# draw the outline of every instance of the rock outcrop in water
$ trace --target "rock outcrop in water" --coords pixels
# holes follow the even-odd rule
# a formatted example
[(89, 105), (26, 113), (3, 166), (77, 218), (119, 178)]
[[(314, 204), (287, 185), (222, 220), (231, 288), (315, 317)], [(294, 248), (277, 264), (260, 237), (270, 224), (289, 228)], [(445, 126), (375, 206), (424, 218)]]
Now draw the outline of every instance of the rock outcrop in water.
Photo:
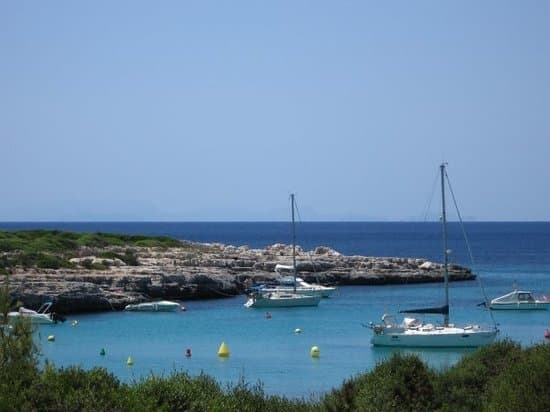
[[(102, 252), (126, 253), (129, 248), (111, 247), (100, 249), (87, 248), (82, 257), (71, 259), (75, 267), (70, 269), (25, 269), (21, 267), (12, 268), (9, 277), (11, 296), (27, 307), (36, 307), (47, 298), (55, 299), (56, 311), (63, 313), (114, 310), (122, 309), (125, 305), (159, 298), (181, 300), (220, 298), (242, 294), (247, 287), (255, 283), (273, 280), (279, 276), (274, 270), (276, 264), (290, 264), (292, 249), (289, 245), (278, 244), (262, 249), (251, 249), (245, 246), (237, 247), (218, 244), (200, 244), (184, 242), (182, 248), (131, 248), (140, 265), (131, 267), (119, 259), (103, 259), (95, 257)], [(306, 281), (337, 285), (364, 285), (405, 284), (442, 281), (442, 265), (424, 259), (356, 256), (346, 256), (326, 247), (319, 247), (307, 253), (297, 246), (297, 274)], [(450, 269), (450, 280), (470, 280), (476, 278), (468, 268), (452, 265)], [(90, 268), (90, 262), (103, 264), (104, 269), (85, 269), (84, 262)]]

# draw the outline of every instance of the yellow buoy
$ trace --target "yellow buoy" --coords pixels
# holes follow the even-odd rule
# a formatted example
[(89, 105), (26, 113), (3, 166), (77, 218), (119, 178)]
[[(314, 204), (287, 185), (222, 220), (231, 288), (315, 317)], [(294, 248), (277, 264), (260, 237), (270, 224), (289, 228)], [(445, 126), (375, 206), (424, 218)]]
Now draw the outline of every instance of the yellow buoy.
[(132, 364), (133, 366), (134, 362), (132, 358), (130, 357), (128, 357), (127, 361), (127, 365), (131, 366)]
[(310, 351), (310, 353), (311, 357), (316, 358), (318, 358), (320, 355), (320, 351), (318, 347), (317, 346), (313, 346)]
[(47, 338), (47, 340), (51, 342), (55, 341), (55, 336), (53, 335), (49, 335)]
[(230, 353), (229, 350), (229, 349), (225, 342), (222, 342), (219, 348), (218, 352), (218, 356), (221, 357), (228, 357)]

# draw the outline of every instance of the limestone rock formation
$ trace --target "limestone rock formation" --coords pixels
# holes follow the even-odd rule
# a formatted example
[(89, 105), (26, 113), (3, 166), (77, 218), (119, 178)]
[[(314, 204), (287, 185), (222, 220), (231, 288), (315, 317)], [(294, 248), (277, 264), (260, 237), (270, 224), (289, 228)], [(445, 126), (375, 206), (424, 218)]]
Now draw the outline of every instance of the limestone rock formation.
[[(10, 291), (13, 298), (28, 307), (37, 308), (45, 299), (54, 299), (56, 311), (62, 313), (113, 310), (122, 309), (126, 304), (146, 301), (157, 298), (181, 300), (220, 298), (242, 294), (246, 288), (254, 283), (275, 280), (279, 275), (273, 270), (277, 264), (291, 264), (292, 249), (290, 245), (277, 244), (261, 249), (251, 249), (245, 246), (238, 247), (219, 244), (201, 244), (185, 242), (181, 248), (133, 248), (139, 266), (128, 265), (119, 259), (104, 260), (96, 258), (103, 250), (87, 250), (85, 256), (72, 259), (75, 269), (27, 269), (20, 267), (12, 268), (9, 278)], [(401, 284), (442, 281), (442, 265), (422, 259), (386, 257), (347, 256), (327, 247), (321, 246), (308, 253), (297, 246), (297, 275), (309, 282), (340, 285), (364, 285)], [(469, 269), (454, 265), (450, 267), (450, 280), (470, 280), (476, 278)], [(90, 264), (101, 264), (102, 269), (90, 268)], [(115, 247), (109, 247), (107, 251), (122, 252)]]

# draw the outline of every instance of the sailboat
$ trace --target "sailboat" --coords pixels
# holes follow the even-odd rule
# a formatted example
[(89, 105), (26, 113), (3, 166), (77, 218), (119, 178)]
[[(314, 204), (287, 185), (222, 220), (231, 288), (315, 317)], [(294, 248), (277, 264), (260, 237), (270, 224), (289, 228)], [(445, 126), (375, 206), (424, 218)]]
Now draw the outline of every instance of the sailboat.
[(369, 325), (373, 332), (371, 343), (375, 346), (410, 347), (476, 347), (488, 344), (493, 342), (498, 332), (496, 326), (489, 328), (478, 325), (457, 326), (449, 322), (449, 281), (448, 268), (447, 227), (445, 204), (445, 191), (446, 165), (446, 163), (440, 164), (441, 182), (442, 216), (444, 271), (445, 304), (440, 307), (409, 310), (404, 310), (400, 313), (443, 314), (443, 325), (436, 325), (429, 323), (425, 323), (414, 317), (405, 317), (401, 323), (397, 323), (394, 316), (387, 314), (382, 315), (382, 323)]
[(248, 300), (244, 305), (247, 307), (257, 308), (274, 307), (288, 307), (311, 306), (317, 306), (321, 299), (321, 295), (316, 295), (304, 293), (298, 293), (296, 287), (296, 256), (295, 233), (295, 220), (294, 216), (295, 208), (294, 194), (291, 194), (292, 235), (293, 277), (293, 286), (292, 290), (282, 290), (264, 291), (260, 289), (251, 293)]

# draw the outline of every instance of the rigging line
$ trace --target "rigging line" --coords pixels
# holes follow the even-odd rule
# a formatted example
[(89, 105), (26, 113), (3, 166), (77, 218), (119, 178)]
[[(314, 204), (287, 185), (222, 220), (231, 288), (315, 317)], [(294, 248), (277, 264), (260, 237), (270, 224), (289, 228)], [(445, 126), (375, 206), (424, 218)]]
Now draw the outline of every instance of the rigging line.
[[(472, 264), (472, 268), (475, 268), (475, 263), (470, 245), (464, 226), (462, 218), (452, 187), (450, 180), (445, 169), (445, 175), (451, 195), (457, 214), (459, 220), (462, 233), (466, 243), (468, 254)], [(479, 274), (476, 278), (481, 289), (486, 307), (489, 308), (489, 302), (487, 295)], [(488, 309), (491, 318), (496, 328), (496, 324), (497, 325), (494, 317), (492, 311)]]
[(431, 208), (431, 206), (434, 196), (438, 181), (439, 175), (437, 172), (435, 175), (434, 182), (432, 186), (432, 189), (431, 194), (428, 199), (428, 202), (426, 206), (423, 221), (426, 222), (427, 220), (428, 214)]
[(294, 205), (297, 217), (296, 221), (302, 223), (302, 220), (300, 212), (298, 205), (298, 203), (296, 199), (296, 194), (295, 196)]
[[(294, 205), (298, 219), (296, 220), (300, 223), (303, 223), (297, 201), (296, 200), (296, 196), (295, 198)], [(311, 252), (306, 252), (307, 256), (308, 256), (313, 268), (313, 272), (316, 273), (316, 265), (311, 254)], [(319, 283), (319, 282), (320, 281), (316, 282)]]

